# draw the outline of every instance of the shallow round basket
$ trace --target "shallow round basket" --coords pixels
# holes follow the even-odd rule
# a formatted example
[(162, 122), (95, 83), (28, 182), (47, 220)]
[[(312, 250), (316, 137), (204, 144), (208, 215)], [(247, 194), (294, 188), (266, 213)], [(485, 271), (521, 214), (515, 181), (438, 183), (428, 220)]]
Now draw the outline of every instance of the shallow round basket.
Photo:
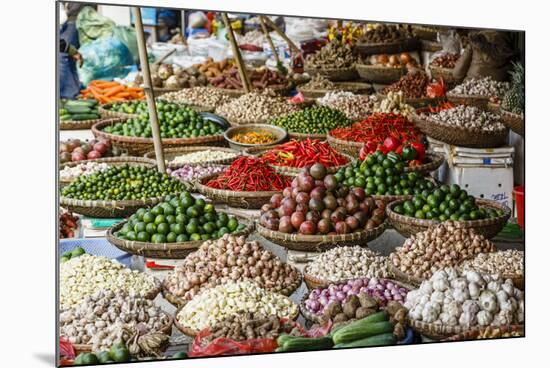
[[(287, 140), (288, 134), (286, 130), (282, 128), (275, 126), (267, 124), (250, 124), (248, 125), (238, 126), (234, 126), (230, 128), (224, 133), (224, 137), (228, 144), (231, 149), (238, 150), (244, 150), (253, 147), (262, 147), (280, 144)], [(266, 132), (272, 134), (276, 139), (272, 142), (264, 144), (250, 144), (237, 142), (232, 139), (235, 135), (248, 133), (249, 132)]]
[[(190, 165), (211, 165), (216, 164), (223, 165), (232, 163), (237, 158), (243, 154), (239, 151), (219, 146), (192, 146), (190, 147), (183, 147), (165, 148), (163, 149), (166, 167), (172, 169), (177, 169), (182, 167), (187, 163), (173, 163), (172, 161), (179, 156), (191, 153), (209, 150), (235, 154), (234, 157), (222, 159), (215, 159), (199, 163), (193, 163)], [(156, 155), (154, 151), (149, 151), (144, 156), (145, 158), (155, 160)]]
[(302, 87), (297, 87), (297, 91), (302, 93), (305, 98), (320, 98), (324, 96), (330, 92), (342, 91), (351, 92), (355, 94), (367, 94), (371, 93), (373, 89), (371, 85), (367, 83), (357, 82), (335, 82), (336, 88), (332, 89), (309, 89)]
[[(127, 221), (125, 220), (115, 225), (109, 229), (106, 236), (108, 241), (120, 249), (128, 253), (151, 258), (172, 259), (180, 259), (184, 258), (190, 253), (195, 250), (204, 242), (203, 240), (195, 241), (191, 241), (180, 243), (155, 243), (135, 241), (131, 241), (119, 238), (115, 234)], [(231, 234), (237, 236), (247, 236), (253, 232), (254, 228), (254, 223), (249, 219), (243, 216), (236, 214), (231, 211), (217, 210), (217, 212), (223, 212), (238, 219), (239, 222), (247, 226), (242, 230)]]
[[(177, 317), (180, 312), (186, 304), (182, 304), (184, 305), (179, 306), (175, 313), (173, 318), (175, 327), (181, 332), (186, 335), (191, 337), (195, 337), (199, 332), (186, 327), (179, 323)], [(299, 305), (297, 309), (296, 307), (296, 313), (288, 318), (291, 320), (296, 320), (300, 314), (300, 310)], [(293, 302), (290, 303), (294, 304)]]
[(304, 68), (304, 72), (305, 72), (312, 77), (318, 75), (322, 76), (331, 81), (351, 81), (357, 79), (358, 75), (355, 66), (351, 66), (342, 68), (318, 68), (308, 67), (307, 64)]
[(400, 270), (396, 267), (389, 261), (388, 262), (388, 268), (394, 279), (412, 286), (414, 288), (418, 288), (424, 280), (411, 275), (405, 273)]
[(348, 141), (337, 138), (329, 134), (327, 136), (327, 141), (330, 145), (332, 147), (339, 152), (350, 156), (358, 159), (361, 149), (364, 145), (364, 143), (358, 142)]
[[(415, 98), (405, 97), (404, 102), (409, 105), (410, 105), (415, 108), (420, 108), (425, 107), (431, 105), (435, 105), (439, 102), (444, 100), (446, 98), (444, 97), (439, 97), (433, 98), (427, 97)], [(377, 93), (377, 95), (380, 99), (384, 99), (388, 96), (387, 95), (383, 93)]]
[[(156, 332), (159, 332), (169, 336), (172, 334), (172, 328), (174, 321), (174, 320), (173, 316), (169, 314), (164, 311), (161, 312), (166, 315), (168, 319), (168, 323)], [(93, 345), (91, 344), (73, 344), (73, 347), (75, 351), (75, 354), (78, 355), (81, 353), (87, 353), (92, 352)]]
[(114, 103), (106, 103), (108, 104), (99, 105), (98, 110), (102, 118), (116, 118), (125, 119), (134, 118), (139, 116), (139, 114), (131, 114), (122, 112), (114, 111), (112, 110), (113, 104)]
[(79, 120), (81, 121), (73, 120), (59, 120), (59, 129), (62, 130), (84, 130), (89, 129), (95, 124), (105, 119), (91, 119), (89, 120)]
[(431, 52), (435, 52), (443, 50), (443, 44), (437, 41), (423, 40), (422, 38), (419, 42), (420, 50), (422, 51)]
[(382, 84), (390, 84), (395, 82), (408, 73), (406, 68), (400, 68), (388, 67), (376, 65), (360, 64), (356, 64), (356, 68), (359, 75), (361, 79), (366, 80), (373, 83)]
[[(92, 125), (92, 132), (96, 138), (110, 139), (113, 145), (126, 150), (129, 154), (137, 156), (142, 156), (146, 153), (154, 149), (153, 138), (134, 137), (130, 137), (112, 134), (104, 132), (103, 130), (106, 126), (115, 124), (113, 121), (103, 121)], [(194, 138), (162, 138), (162, 144), (163, 148), (187, 146), (222, 145), (225, 143), (222, 133), (217, 135), (211, 135)]]
[(460, 83), (461, 83), (462, 79), (455, 78), (453, 75), (453, 69), (449, 68), (445, 68), (433, 65), (429, 65), (429, 68), (432, 78), (439, 80), (439, 78), (442, 78), (447, 87), (452, 87)]
[[(91, 160), (75, 161), (65, 163), (60, 165), (60, 171), (66, 167), (74, 167), (80, 164), (86, 164), (91, 162), (100, 164), (101, 163), (105, 163), (109, 166), (121, 166), (127, 164), (131, 166), (137, 166), (156, 167), (156, 162), (154, 159), (150, 159), (142, 157), (120, 156), (115, 157), (107, 157), (96, 159)], [(71, 179), (67, 180), (59, 179), (59, 183), (62, 185), (68, 185), (77, 178), (75, 176)]]
[(357, 53), (361, 55), (384, 54), (393, 54), (408, 51), (414, 50), (418, 48), (418, 40), (411, 38), (404, 38), (393, 42), (377, 43), (356, 43), (354, 48)]
[(195, 181), (193, 185), (194, 189), (199, 193), (212, 200), (214, 203), (225, 204), (232, 207), (247, 209), (260, 209), (264, 204), (269, 203), (270, 198), (275, 194), (283, 192), (281, 191), (253, 191), (255, 192), (224, 190), (212, 188), (204, 184), (207, 181), (221, 175), (219, 174), (215, 174), (206, 177), (200, 180)]
[(369, 230), (363, 230), (348, 234), (328, 235), (311, 235), (289, 234), (284, 233), (267, 229), (258, 223), (256, 227), (259, 234), (268, 240), (285, 248), (293, 250), (309, 252), (322, 252), (339, 246), (358, 245), (365, 246), (370, 241), (380, 236), (385, 230), (387, 226), (387, 221), (373, 229)]
[[(483, 340), (478, 338), (479, 336), (485, 328), (474, 328), (458, 334), (448, 337), (443, 341), (457, 341), (478, 340)], [(506, 326), (497, 326), (499, 327), (490, 326), (491, 329), (498, 329), (501, 333), (505, 333), (516, 332), (524, 336), (525, 330), (524, 325), (510, 325)]]
[(437, 140), (456, 146), (474, 148), (493, 148), (500, 147), (506, 144), (506, 140), (508, 135), (508, 129), (492, 132), (479, 129), (473, 129), (436, 122), (428, 116), (423, 115), (413, 114), (412, 119), (418, 129), (428, 136)]
[(524, 137), (525, 135), (525, 127), (524, 116), (519, 114), (513, 113), (505, 110), (499, 107), (499, 111), (501, 118), (501, 122), (508, 127), (513, 131), (518, 134)]
[(486, 108), (491, 98), (487, 96), (464, 95), (458, 94), (454, 94), (449, 91), (446, 95), (448, 101), (454, 104), (458, 104), (474, 106), (481, 108)]
[(327, 134), (313, 134), (303, 133), (289, 132), (289, 137), (290, 139), (299, 140), (313, 139), (318, 140), (325, 140), (327, 136)]
[[(477, 220), (463, 221), (454, 221), (455, 225), (460, 228), (473, 228), (479, 234), (483, 235), (486, 239), (490, 239), (496, 236), (503, 228), (511, 215), (511, 210), (507, 207), (495, 201), (483, 199), (476, 199), (476, 205), (479, 207), (490, 208), (503, 211), (504, 215), (494, 218)], [(391, 224), (400, 234), (407, 238), (419, 232), (425, 231), (430, 227), (441, 222), (436, 220), (419, 219), (399, 214), (393, 211), (394, 206), (403, 204), (404, 200), (398, 200), (390, 203), (386, 206), (386, 213)]]
[(441, 166), (445, 159), (445, 157), (441, 154), (433, 152), (426, 152), (424, 163), (420, 165), (411, 167), (405, 167), (403, 172), (418, 172), (424, 174), (437, 170)]
[(439, 324), (427, 323), (420, 321), (409, 319), (409, 325), (413, 330), (422, 335), (434, 340), (442, 340), (452, 336), (466, 332), (468, 329), (467, 327), (457, 326), (448, 326)]
[(418, 39), (432, 41), (436, 41), (439, 32), (437, 29), (420, 25), (412, 25), (412, 29), (413, 33)]

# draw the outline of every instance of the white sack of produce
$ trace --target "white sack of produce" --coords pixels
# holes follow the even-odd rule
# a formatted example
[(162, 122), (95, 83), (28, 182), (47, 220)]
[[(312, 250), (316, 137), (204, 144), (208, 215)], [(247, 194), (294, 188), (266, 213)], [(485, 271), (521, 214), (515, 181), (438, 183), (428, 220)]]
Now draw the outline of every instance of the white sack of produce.
[(511, 279), (503, 280), (499, 274), (483, 275), (474, 271), (463, 271), (460, 275), (455, 268), (445, 268), (434, 273), (430, 279), (423, 282), (418, 289), (408, 292), (404, 306), (409, 309), (409, 319), (448, 326), (459, 326), (466, 328), (481, 326), (503, 326), (515, 324), (522, 324), (524, 320), (524, 293), (515, 287)]

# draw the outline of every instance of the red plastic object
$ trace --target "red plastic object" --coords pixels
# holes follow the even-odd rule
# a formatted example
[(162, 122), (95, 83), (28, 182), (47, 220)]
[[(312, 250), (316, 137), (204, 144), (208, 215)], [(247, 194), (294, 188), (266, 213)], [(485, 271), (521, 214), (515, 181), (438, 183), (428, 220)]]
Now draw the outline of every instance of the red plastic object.
[(513, 193), (513, 197), (516, 203), (517, 209), (517, 221), (521, 228), (525, 228), (524, 218), (525, 210), (525, 190), (524, 186), (518, 186), (514, 188)]

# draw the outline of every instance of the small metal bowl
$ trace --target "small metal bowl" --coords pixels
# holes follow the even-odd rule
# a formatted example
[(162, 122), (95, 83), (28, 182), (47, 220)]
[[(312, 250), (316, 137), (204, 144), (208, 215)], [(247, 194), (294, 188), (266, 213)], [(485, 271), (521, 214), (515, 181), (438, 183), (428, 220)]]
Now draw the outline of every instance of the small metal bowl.
[[(227, 142), (232, 149), (239, 150), (243, 150), (247, 149), (251, 147), (259, 147), (276, 145), (282, 143), (288, 139), (288, 132), (284, 129), (273, 125), (265, 124), (246, 124), (248, 125), (236, 126), (232, 127), (224, 132), (224, 137)], [(237, 142), (231, 139), (231, 138), (237, 134), (241, 134), (246, 133), (252, 131), (257, 131), (267, 132), (273, 134), (276, 138), (276, 140), (272, 142), (264, 144), (248, 144)]]

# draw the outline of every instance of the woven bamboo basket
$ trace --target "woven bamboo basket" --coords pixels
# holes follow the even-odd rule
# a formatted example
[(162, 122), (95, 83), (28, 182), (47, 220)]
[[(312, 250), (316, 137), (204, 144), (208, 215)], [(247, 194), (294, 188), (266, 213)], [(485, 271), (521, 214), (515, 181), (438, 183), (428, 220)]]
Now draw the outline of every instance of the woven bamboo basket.
[(360, 55), (385, 54), (394, 54), (407, 51), (416, 50), (418, 47), (418, 42), (416, 39), (408, 38), (404, 38), (393, 42), (379, 43), (357, 43), (354, 47), (355, 51)]
[[(127, 153), (137, 156), (141, 156), (154, 149), (153, 138), (133, 137), (129, 137), (111, 134), (104, 132), (103, 128), (113, 123), (113, 121), (103, 121), (92, 126), (92, 132), (96, 138), (109, 139), (116, 146), (129, 152)], [(225, 142), (222, 134), (217, 135), (212, 135), (194, 138), (166, 138), (162, 139), (162, 146), (165, 148), (169, 148), (187, 146), (193, 146), (216, 145), (223, 146)]]
[(502, 123), (508, 127), (513, 131), (518, 134), (524, 137), (525, 135), (525, 127), (524, 116), (510, 112), (500, 108), (500, 114)]
[(403, 76), (407, 74), (407, 68), (400, 68), (388, 67), (376, 65), (360, 64), (356, 64), (356, 68), (361, 79), (366, 80), (373, 83), (382, 84), (389, 84), (393, 83), (397, 81)]
[[(224, 133), (224, 137), (230, 147), (231, 148), (237, 150), (244, 150), (248, 148), (255, 147), (262, 147), (280, 144), (287, 140), (288, 134), (286, 130), (282, 128), (275, 126), (267, 124), (250, 124), (250, 125), (231, 127)], [(232, 139), (235, 135), (240, 134), (245, 134), (249, 132), (255, 132), (253, 131), (267, 132), (271, 134), (275, 137), (275, 141), (265, 144), (253, 144), (241, 143), (236, 141)]]
[(454, 104), (458, 104), (474, 106), (481, 108), (486, 108), (490, 100), (490, 97), (486, 96), (463, 95), (459, 94), (455, 94), (448, 92), (446, 96), (448, 101)]
[(412, 25), (412, 29), (413, 33), (418, 39), (432, 41), (436, 41), (438, 36), (439, 31), (437, 29), (420, 25)]
[[(171, 336), (172, 332), (172, 328), (174, 321), (174, 317), (169, 314), (163, 311), (161, 312), (166, 315), (168, 318), (168, 323), (159, 330), (154, 332), (159, 332), (169, 336)], [(75, 351), (76, 356), (77, 355), (81, 353), (87, 353), (92, 352), (93, 345), (91, 344), (73, 344), (73, 347)]]
[(416, 288), (420, 286), (420, 285), (424, 280), (411, 275), (409, 275), (403, 272), (396, 267), (390, 262), (388, 262), (388, 268), (394, 279), (412, 286), (414, 288)]
[(508, 129), (492, 132), (479, 129), (473, 129), (437, 122), (433, 120), (428, 116), (413, 114), (412, 119), (418, 129), (428, 136), (435, 139), (455, 146), (475, 148), (494, 148), (503, 146), (506, 142), (508, 134)]
[[(442, 101), (446, 98), (442, 97), (438, 97), (434, 98), (427, 97), (415, 98), (405, 97), (405, 103), (412, 106), (412, 107), (419, 108), (425, 107), (430, 105), (434, 105), (441, 101)], [(383, 93), (377, 93), (377, 95), (380, 99), (384, 99), (388, 96), (387, 95)]]
[[(110, 228), (107, 233), (107, 240), (118, 248), (128, 253), (134, 254), (145, 257), (167, 259), (181, 259), (187, 257), (187, 255), (198, 248), (204, 241), (190, 241), (182, 243), (161, 243), (157, 244), (153, 243), (136, 241), (131, 241), (119, 238), (115, 234), (127, 221), (123, 221)], [(224, 212), (237, 218), (239, 223), (243, 223), (247, 226), (242, 230), (232, 234), (236, 236), (247, 236), (253, 232), (254, 228), (254, 223), (249, 219), (234, 213), (230, 211), (218, 210), (218, 212)]]
[(177, 92), (185, 88), (175, 88), (157, 87), (153, 87), (153, 91), (156, 98), (157, 97), (164, 95), (162, 94), (173, 92)]
[(501, 104), (493, 102), (489, 101), (487, 104), (486, 109), (490, 112), (494, 113), (495, 114), (501, 114), (501, 110), (500, 105)]
[[(521, 290), (525, 290), (525, 282), (524, 275), (522, 274), (513, 274), (505, 273), (503, 274), (501, 273), (503, 280), (510, 279), (513, 283), (515, 287)], [(488, 270), (473, 268), (471, 266), (467, 268), (468, 270), (472, 269), (479, 273), (484, 274), (491, 275), (491, 272), (487, 271)], [(464, 265), (465, 259), (458, 267), (459, 270), (463, 270), (465, 269)]]
[(357, 82), (334, 82), (337, 88), (331, 89), (307, 89), (303, 87), (297, 87), (297, 90), (303, 94), (305, 98), (320, 98), (324, 96), (330, 92), (340, 91), (344, 91), (351, 92), (357, 94), (367, 94), (371, 93), (373, 89), (371, 85), (367, 83)]
[(357, 79), (358, 75), (355, 66), (351, 66), (342, 68), (315, 68), (306, 66), (304, 67), (304, 71), (312, 77), (318, 75), (322, 76), (331, 81), (351, 81)]
[[(476, 340), (480, 340), (479, 336), (485, 328), (474, 328), (458, 334), (448, 337), (443, 341), (459, 341)], [(516, 332), (524, 336), (525, 330), (524, 325), (507, 325), (509, 326), (490, 327), (488, 328), (494, 329), (498, 329), (501, 333), (505, 333)]]
[(460, 326), (452, 326), (429, 323), (426, 323), (421, 321), (413, 320), (409, 320), (409, 326), (415, 331), (422, 335), (435, 340), (442, 340), (450, 337), (454, 335), (460, 334), (466, 332), (468, 328)]
[[(295, 176), (299, 174), (304, 168), (297, 168), (281, 166), (273, 165), (269, 164), (281, 175)], [(278, 146), (267, 146), (269, 147), (264, 147), (250, 148), (244, 151), (247, 153), (257, 157), (261, 157), (264, 153)], [(338, 166), (328, 167), (327, 172), (332, 174), (338, 171), (341, 167), (346, 167), (351, 164), (356, 160), (349, 155), (343, 153), (339, 153), (348, 159), (348, 163)]]
[(60, 120), (59, 123), (59, 129), (62, 130), (84, 130), (89, 129), (95, 124), (102, 121), (104, 119), (91, 119), (89, 120), (82, 120), (78, 121), (74, 120)]
[[(289, 81), (285, 86), (273, 88), (268, 86), (266, 89), (269, 89), (275, 93), (282, 96), (286, 96), (291, 91), (292, 87), (293, 87), (292, 82)], [(213, 87), (226, 94), (232, 97), (237, 98), (245, 94), (245, 93), (244, 89), (232, 89)], [(258, 91), (258, 89), (253, 88), (253, 92), (254, 90)]]
[[(166, 167), (172, 169), (177, 169), (183, 167), (186, 163), (177, 163), (171, 162), (177, 157), (185, 154), (209, 150), (235, 154), (235, 156), (230, 158), (206, 161), (195, 165), (224, 165), (232, 163), (237, 158), (243, 154), (239, 151), (219, 146), (195, 146), (187, 147), (183, 147), (165, 148), (163, 149)], [(144, 156), (145, 158), (155, 160), (155, 151), (149, 151)]]
[[(495, 201), (483, 199), (476, 199), (476, 206), (504, 211), (504, 215), (494, 218), (477, 220), (463, 221), (458, 221), (454, 222), (458, 228), (472, 228), (478, 233), (482, 235), (487, 239), (495, 237), (503, 228), (511, 215), (511, 210), (506, 206)], [(403, 199), (391, 203), (386, 206), (386, 212), (391, 225), (401, 234), (405, 237), (409, 237), (414, 234), (428, 229), (428, 227), (438, 224), (438, 220), (419, 219), (399, 214), (393, 211), (394, 206), (404, 203)]]
[[(185, 306), (185, 304), (183, 304), (177, 309), (174, 315), (174, 324), (179, 331), (186, 335), (191, 337), (195, 337), (200, 331), (196, 331), (191, 329), (184, 326), (180, 323), (179, 322), (177, 317), (180, 312)], [(298, 317), (300, 313), (300, 308), (298, 307), (295, 314), (289, 317), (290, 320), (296, 320)]]
[(293, 250), (311, 252), (322, 252), (339, 246), (358, 245), (365, 246), (370, 241), (380, 236), (385, 230), (387, 226), (387, 221), (373, 229), (369, 230), (363, 230), (348, 234), (328, 235), (310, 235), (288, 234), (277, 231), (270, 230), (256, 223), (256, 228), (259, 234), (268, 240), (285, 248)]
[(420, 46), (420, 50), (422, 51), (431, 52), (435, 52), (443, 50), (443, 48), (442, 43), (436, 41), (422, 40), (423, 39), (419, 40)]
[[(105, 163), (111, 166), (121, 166), (127, 164), (131, 166), (137, 166), (156, 167), (156, 161), (151, 159), (141, 157), (121, 156), (115, 157), (107, 157), (96, 159), (91, 160), (75, 161), (65, 163), (60, 165), (60, 169), (67, 167), (74, 167), (80, 164), (86, 164), (91, 162), (98, 163)], [(76, 177), (69, 180), (64, 180), (60, 178), (59, 181), (61, 185), (67, 185), (71, 183)]]
[(138, 114), (130, 114), (111, 110), (113, 105), (112, 103), (108, 103), (108, 104), (99, 105), (98, 110), (102, 118), (115, 118), (124, 119), (135, 118), (139, 116)]
[(260, 209), (264, 204), (268, 203), (270, 199), (274, 194), (283, 192), (275, 190), (271, 191), (253, 191), (255, 192), (225, 190), (212, 188), (204, 184), (209, 180), (219, 176), (219, 174), (215, 174), (206, 177), (201, 180), (194, 181), (193, 188), (199, 193), (210, 199), (215, 203), (225, 204), (232, 207), (247, 209)]
[(321, 140), (325, 140), (327, 136), (327, 134), (311, 134), (303, 133), (289, 132), (289, 137), (290, 139), (301, 140), (312, 139)]
[(433, 65), (429, 65), (429, 69), (432, 77), (436, 79), (442, 78), (447, 87), (453, 87), (456, 85), (461, 83), (462, 79), (455, 78), (453, 75), (453, 69), (449, 68), (445, 68)]

